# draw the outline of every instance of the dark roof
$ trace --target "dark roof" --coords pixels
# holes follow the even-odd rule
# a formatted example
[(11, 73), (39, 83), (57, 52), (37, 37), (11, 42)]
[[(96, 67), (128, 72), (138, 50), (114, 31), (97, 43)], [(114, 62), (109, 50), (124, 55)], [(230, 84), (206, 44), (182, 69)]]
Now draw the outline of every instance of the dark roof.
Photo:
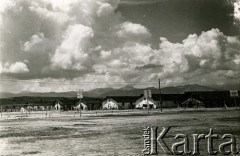
[[(230, 91), (208, 91), (202, 92), (196, 91), (194, 92), (185, 92), (185, 95), (194, 97), (203, 99), (207, 100), (222, 99), (228, 99), (233, 98), (230, 95)], [(238, 90), (238, 94), (240, 93)]]
[(59, 100), (56, 100), (55, 99), (54, 104), (59, 103), (61, 106), (63, 103), (63, 102)]
[[(164, 101), (176, 101), (180, 99), (183, 95), (184, 94), (161, 94), (161, 100)], [(152, 98), (156, 101), (159, 101), (160, 99), (160, 94), (152, 94)]]
[(109, 98), (110, 98), (119, 103), (120, 102), (130, 102), (134, 103), (136, 100), (140, 98), (140, 96), (107, 96), (104, 100), (108, 99)]
[[(65, 105), (73, 105), (75, 104), (80, 100), (75, 97), (73, 98), (57, 97), (16, 97), (12, 98), (0, 99), (0, 104), (5, 105), (15, 105), (19, 104), (24, 105), (54, 105), (56, 101), (60, 101)], [(99, 98), (83, 97), (82, 102), (87, 103), (96, 104), (100, 103), (99, 104), (103, 101), (101, 98)]]

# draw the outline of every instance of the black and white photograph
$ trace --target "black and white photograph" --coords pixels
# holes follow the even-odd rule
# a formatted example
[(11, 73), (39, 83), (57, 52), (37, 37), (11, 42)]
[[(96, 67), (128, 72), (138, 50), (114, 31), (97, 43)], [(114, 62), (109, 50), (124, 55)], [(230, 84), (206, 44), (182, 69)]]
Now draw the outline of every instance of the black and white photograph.
[(0, 0), (0, 156), (16, 156), (20, 155), (43, 156), (134, 156), (157, 155), (161, 156), (176, 155), (197, 155), (201, 156), (214, 155), (225, 155), (240, 156), (240, 0)]

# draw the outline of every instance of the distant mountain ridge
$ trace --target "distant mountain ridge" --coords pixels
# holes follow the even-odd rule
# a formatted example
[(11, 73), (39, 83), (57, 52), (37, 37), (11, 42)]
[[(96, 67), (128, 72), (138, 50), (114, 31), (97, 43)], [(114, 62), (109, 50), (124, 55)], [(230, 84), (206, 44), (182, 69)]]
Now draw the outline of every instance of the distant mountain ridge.
[[(157, 88), (152, 87), (146, 88), (135, 88), (131, 86), (128, 85), (118, 89), (108, 88), (99, 88), (84, 92), (84, 96), (89, 97), (101, 97), (103, 98), (107, 96), (138, 96), (144, 93), (142, 92), (146, 89), (151, 90), (153, 94), (159, 94), (159, 89)], [(5, 92), (1, 92), (0, 94), (0, 98), (20, 97), (24, 96), (35, 97), (76, 97), (77, 93), (76, 91), (64, 92), (43, 92), (45, 93), (39, 92), (31, 92), (25, 91), (17, 94)], [(217, 91), (218, 89), (213, 88), (195, 84), (193, 85), (173, 86), (169, 87), (165, 87), (160, 90), (164, 94), (179, 94), (183, 93), (187, 91)]]

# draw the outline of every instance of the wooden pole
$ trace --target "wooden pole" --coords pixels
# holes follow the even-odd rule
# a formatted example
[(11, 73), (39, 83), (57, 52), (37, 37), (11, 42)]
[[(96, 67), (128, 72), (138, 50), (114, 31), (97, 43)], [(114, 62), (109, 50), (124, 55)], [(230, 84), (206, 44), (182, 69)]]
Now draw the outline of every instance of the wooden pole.
[(59, 112), (61, 115), (61, 106), (59, 102)]
[(235, 108), (237, 108), (236, 99), (234, 95), (233, 99), (234, 97)]
[(22, 118), (22, 110), (21, 112), (21, 120)]
[(148, 100), (149, 96), (148, 90), (144, 90), (144, 101), (146, 98), (147, 109), (149, 115), (149, 104)]
[(80, 101), (80, 104), (79, 111), (80, 113), (80, 118), (81, 116), (81, 97), (79, 101)]
[(1, 117), (2, 115), (2, 103), (1, 105)]
[(147, 99), (146, 98), (147, 102), (148, 116), (150, 112), (149, 111), (150, 107), (149, 109), (149, 105), (148, 96)]
[(2, 115), (2, 103), (0, 103), (1, 107), (1, 117)]
[(159, 95), (160, 109), (162, 113), (162, 105), (161, 92), (161, 88), (160, 79), (158, 80), (159, 86)]
[(46, 117), (47, 115), (47, 103), (46, 105)]
[(77, 111), (77, 107), (73, 108), (75, 109), (74, 112), (74, 118), (75, 116)]

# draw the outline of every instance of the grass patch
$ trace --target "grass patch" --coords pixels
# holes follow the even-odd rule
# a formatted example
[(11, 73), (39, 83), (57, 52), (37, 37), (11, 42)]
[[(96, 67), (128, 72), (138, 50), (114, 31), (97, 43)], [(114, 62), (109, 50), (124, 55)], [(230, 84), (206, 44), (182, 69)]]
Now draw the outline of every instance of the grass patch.
[(96, 126), (98, 124), (90, 124), (82, 123), (80, 124), (73, 124), (73, 127), (84, 126)]
[(52, 136), (67, 135), (73, 133), (77, 131), (78, 130), (74, 128), (58, 127), (54, 127), (36, 128), (30, 128), (28, 127), (24, 128), (8, 127), (7, 129), (1, 132), (0, 137), (0, 138), (17, 137), (31, 137), (48, 136)]
[(223, 122), (238, 122), (240, 125), (240, 116), (238, 117), (236, 117), (232, 118), (234, 117), (229, 117), (219, 118), (216, 120)]
[(22, 154), (27, 155), (38, 154), (42, 152), (36, 151), (31, 151), (29, 152), (22, 152)]

